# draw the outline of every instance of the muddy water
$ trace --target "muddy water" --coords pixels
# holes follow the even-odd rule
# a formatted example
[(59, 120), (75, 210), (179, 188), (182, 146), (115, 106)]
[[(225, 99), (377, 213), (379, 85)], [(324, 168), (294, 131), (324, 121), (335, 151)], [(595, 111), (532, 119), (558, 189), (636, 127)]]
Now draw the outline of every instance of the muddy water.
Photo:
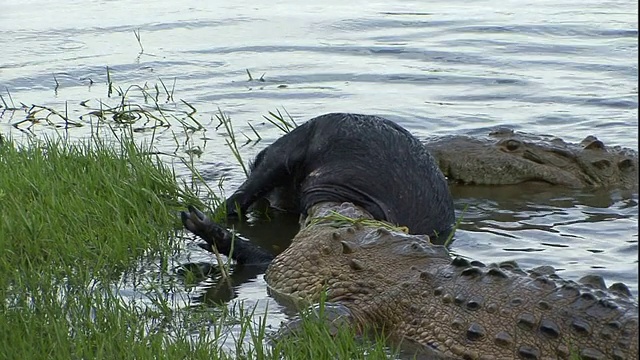
[[(263, 137), (240, 148), (245, 161), (282, 134), (261, 118), (266, 112), (284, 108), (299, 122), (322, 113), (338, 111), (359, 112), (388, 116), (421, 137), (459, 133), (482, 134), (495, 125), (508, 125), (524, 131), (556, 134), (574, 142), (593, 134), (606, 143), (637, 148), (638, 124), (637, 2), (629, 1), (468, 1), (454, 2), (384, 1), (326, 1), (317, 6), (293, 1), (250, 2), (148, 1), (3, 1), (0, 17), (0, 84), (4, 99), (27, 104), (39, 104), (65, 111), (76, 117), (88, 112), (79, 102), (90, 99), (107, 101), (107, 65), (111, 81), (124, 88), (132, 84), (158, 84), (160, 79), (174, 91), (175, 104), (182, 98), (199, 110), (194, 116), (207, 130), (186, 135), (179, 124), (154, 132), (141, 130), (136, 136), (153, 140), (159, 151), (186, 156), (184, 144), (188, 140), (205, 151), (194, 162), (214, 189), (223, 176), (225, 192), (232, 192), (245, 177), (214, 118), (218, 107), (233, 119), (235, 130), (254, 138), (249, 122)], [(618, 191), (584, 192), (522, 187), (502, 188), (453, 188), (458, 214), (468, 207), (451, 250), (486, 262), (514, 259), (526, 267), (548, 264), (559, 268), (562, 275), (575, 280), (585, 274), (604, 274), (609, 282), (625, 281), (637, 296), (638, 246), (638, 194)], [(258, 313), (267, 312), (273, 326), (285, 317), (282, 308), (269, 299), (261, 272), (239, 271), (233, 288), (221, 286), (215, 274), (205, 278), (174, 302), (177, 307), (218, 300), (233, 305), (239, 301), (258, 306)], [(279, 215), (270, 220), (259, 218), (236, 225), (244, 236), (279, 252), (296, 231), (295, 219)], [(42, 135), (57, 129), (43, 121), (29, 128), (10, 126), (25, 118), (23, 112), (5, 112), (0, 120), (0, 132), (19, 138), (27, 132)], [(187, 238), (181, 239), (183, 250), (173, 263), (210, 263), (216, 261)], [(89, 136), (89, 125), (68, 130), (73, 139)], [(182, 177), (188, 173), (174, 157), (167, 157)], [(125, 282), (123, 294), (134, 298), (137, 292)], [(133, 32), (139, 31), (143, 53)], [(79, 122), (88, 125), (90, 116)]]

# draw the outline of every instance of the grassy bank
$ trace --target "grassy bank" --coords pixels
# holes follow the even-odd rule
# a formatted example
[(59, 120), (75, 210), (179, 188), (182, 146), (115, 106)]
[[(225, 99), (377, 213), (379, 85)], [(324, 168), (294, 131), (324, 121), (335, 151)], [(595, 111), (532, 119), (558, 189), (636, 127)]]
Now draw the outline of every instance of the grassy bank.
[[(118, 136), (120, 142), (105, 142), (96, 137), (82, 143), (69, 143), (60, 138), (40, 140), (33, 138), (19, 147), (6, 138), (0, 145), (0, 269), (0, 290), (2, 298), (0, 324), (0, 359), (173, 359), (180, 358), (199, 359), (234, 358), (238, 355), (247, 358), (387, 358), (384, 343), (370, 344), (354, 341), (354, 334), (347, 329), (335, 335), (320, 322), (305, 319), (303, 338), (278, 342), (275, 347), (267, 346), (265, 323), (246, 308), (230, 314), (226, 309), (198, 308), (175, 309), (167, 300), (172, 292), (179, 290), (171, 280), (177, 277), (166, 261), (178, 251), (176, 232), (181, 227), (176, 213), (188, 203), (201, 205), (194, 191), (177, 183), (174, 172), (155, 157), (147, 155), (149, 149), (135, 145), (129, 136)], [(142, 266), (153, 267), (157, 276), (136, 281), (144, 298), (136, 303), (120, 296), (118, 284), (126, 277), (136, 277)], [(237, 338), (235, 351), (222, 351), (220, 339), (228, 335), (230, 327)]]
[[(1, 306), (3, 315), (0, 320), (0, 359), (45, 358), (113, 358), (114, 354), (124, 358), (138, 358), (140, 354), (162, 353), (165, 342), (162, 333), (151, 333), (149, 329), (160, 308), (144, 316), (136, 306), (124, 304), (109, 286), (144, 259), (166, 259), (175, 248), (171, 241), (176, 224), (175, 212), (185, 201), (198, 203), (193, 194), (177, 185), (172, 172), (126, 139), (120, 144), (106, 144), (97, 139), (84, 143), (71, 145), (60, 139), (32, 140), (20, 148), (5, 140), (0, 147), (0, 200), (2, 207), (0, 218), (0, 291), (4, 300)], [(167, 349), (188, 354), (191, 348), (177, 341)]]

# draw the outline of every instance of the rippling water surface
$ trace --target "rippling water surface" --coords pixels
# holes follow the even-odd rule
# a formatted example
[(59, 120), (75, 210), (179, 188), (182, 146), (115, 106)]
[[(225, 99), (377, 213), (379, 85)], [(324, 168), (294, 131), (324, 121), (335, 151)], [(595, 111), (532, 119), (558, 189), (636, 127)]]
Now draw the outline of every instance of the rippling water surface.
[[(169, 87), (175, 87), (175, 100), (184, 99), (198, 110), (195, 116), (208, 130), (193, 136), (205, 148), (195, 164), (213, 186), (225, 175), (225, 192), (233, 191), (245, 177), (212, 119), (219, 107), (233, 119), (235, 130), (251, 135), (250, 122), (264, 138), (240, 149), (246, 160), (282, 134), (261, 119), (269, 111), (285, 108), (299, 123), (322, 113), (340, 111), (380, 114), (398, 122), (420, 137), (447, 134), (482, 134), (495, 125), (508, 125), (523, 131), (555, 134), (575, 143), (592, 134), (605, 142), (637, 149), (638, 123), (637, 3), (632, 1), (461, 1), (457, 2), (415, 1), (326, 1), (313, 6), (296, 1), (251, 2), (193, 1), (4, 1), (0, 15), (0, 81), (3, 97), (14, 101), (66, 109), (76, 117), (88, 111), (77, 104), (84, 100), (106, 98), (107, 65), (111, 79), (124, 88), (131, 84), (157, 84), (160, 78)], [(453, 252), (488, 262), (514, 259), (526, 267), (547, 264), (557, 267), (562, 275), (574, 279), (586, 274), (603, 274), (609, 282), (625, 281), (637, 296), (638, 246), (638, 194), (619, 191), (562, 191), (551, 189), (453, 187), (458, 213), (469, 205), (452, 247)], [(283, 309), (269, 299), (261, 273), (238, 272), (234, 289), (219, 286), (216, 275), (205, 279), (190, 293), (175, 303), (178, 308), (210, 299), (258, 304), (258, 312), (268, 311), (272, 325), (285, 317)], [(295, 218), (277, 217), (271, 221), (259, 219), (236, 226), (253, 241), (280, 251), (296, 231)], [(216, 261), (185, 237), (184, 250), (175, 263), (210, 263)], [(181, 130), (155, 132), (154, 142), (160, 151), (172, 152), (186, 136)], [(25, 129), (10, 126), (23, 119), (25, 114), (5, 112), (0, 120), (0, 132), (19, 138)], [(80, 138), (89, 135), (89, 126), (69, 130), (69, 136)], [(38, 135), (52, 129), (42, 122), (29, 129)], [(141, 53), (133, 30), (139, 31), (145, 52)], [(188, 172), (175, 161), (180, 176)], [(140, 132), (139, 137), (151, 137), (151, 132)]]

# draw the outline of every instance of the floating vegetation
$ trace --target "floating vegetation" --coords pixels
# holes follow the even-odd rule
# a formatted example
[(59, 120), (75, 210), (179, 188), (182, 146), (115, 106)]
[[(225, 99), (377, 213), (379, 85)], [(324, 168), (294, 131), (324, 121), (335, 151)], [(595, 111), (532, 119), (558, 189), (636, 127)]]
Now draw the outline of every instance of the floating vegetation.
[(249, 69), (246, 69), (246, 72), (248, 76), (248, 81), (254, 81), (265, 82), (264, 75), (265, 77), (266, 73), (263, 73), (258, 79), (254, 79)]
[(358, 225), (366, 227), (381, 227), (393, 231), (404, 232), (402, 233), (409, 234), (409, 229), (405, 226), (397, 226), (387, 222), (379, 220), (359, 218), (355, 219), (331, 210), (328, 216), (314, 217), (309, 221), (309, 225), (314, 225), (327, 224), (336, 228), (353, 226), (354, 225), (358, 226)]
[[(124, 88), (114, 84), (110, 68), (106, 66), (107, 100), (97, 99), (84, 100), (76, 104), (70, 104), (66, 101), (64, 111), (59, 111), (51, 107), (36, 104), (28, 105), (23, 103), (15, 104), (10, 92), (6, 89), (7, 97), (0, 95), (0, 100), (2, 104), (0, 117), (6, 112), (24, 112), (24, 117), (20, 120), (10, 123), (13, 127), (21, 131), (33, 133), (33, 126), (43, 124), (58, 128), (66, 129), (85, 126), (101, 122), (105, 122), (117, 126), (132, 125), (133, 132), (144, 132), (170, 128), (174, 124), (180, 125), (189, 131), (197, 131), (205, 129), (195, 117), (197, 111), (195, 107), (185, 100), (175, 101), (174, 97), (176, 78), (169, 88), (162, 79), (158, 79), (158, 83), (151, 85), (147, 83), (130, 85)], [(72, 119), (71, 114), (82, 113)], [(56, 87), (60, 85), (54, 75)]]
[(296, 127), (298, 126), (292, 116), (284, 109), (285, 114), (287, 115), (288, 119), (285, 118), (280, 111), (281, 110), (276, 110), (276, 112), (269, 112), (267, 117), (263, 115), (264, 120), (265, 119), (271, 124), (282, 131), (284, 134), (288, 133)]

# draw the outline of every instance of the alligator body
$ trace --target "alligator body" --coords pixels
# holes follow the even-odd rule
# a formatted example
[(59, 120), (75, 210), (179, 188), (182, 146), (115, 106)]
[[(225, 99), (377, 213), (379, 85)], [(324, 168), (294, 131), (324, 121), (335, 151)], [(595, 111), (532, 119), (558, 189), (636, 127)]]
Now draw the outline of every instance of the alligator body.
[(374, 116), (342, 113), (332, 113), (313, 118), (280, 138), (259, 153), (250, 167), (251, 171), (245, 182), (226, 200), (227, 215), (233, 215), (238, 208), (242, 213), (259, 199), (265, 197), (304, 216), (309, 208), (317, 203), (331, 201), (348, 201), (363, 207), (377, 219), (407, 227), (411, 233), (447, 236), (455, 220), (453, 203), (446, 180), (433, 159), (422, 143), (405, 129), (389, 120)]
[(608, 146), (593, 136), (588, 136), (578, 144), (566, 142), (559, 138), (547, 135), (537, 135), (514, 131), (507, 128), (498, 128), (485, 137), (475, 137), (455, 135), (426, 139), (423, 143), (437, 160), (439, 167), (449, 180), (464, 184), (495, 185), (517, 184), (534, 181), (575, 188), (588, 188), (611, 187), (638, 189), (638, 153), (634, 150), (618, 146)]
[[(233, 256), (237, 261), (270, 262), (265, 278), (272, 296), (287, 303), (312, 304), (318, 302), (324, 290), (326, 299), (325, 314), (334, 322), (358, 328), (377, 328), (385, 332), (392, 342), (407, 345), (428, 358), (479, 359), (567, 359), (573, 354), (579, 354), (582, 359), (638, 359), (638, 305), (625, 285), (617, 282), (606, 289), (602, 277), (587, 276), (576, 282), (562, 279), (548, 266), (525, 271), (512, 262), (487, 265), (457, 257), (453, 259), (443, 246), (433, 245), (425, 235), (410, 235), (401, 231), (367, 222), (374, 218), (365, 210), (350, 203), (320, 203), (309, 209), (309, 215), (289, 247), (275, 258), (247, 241), (238, 241)], [(201, 213), (191, 207), (191, 212), (182, 214), (185, 226), (208, 242), (224, 249), (233, 237), (228, 231), (211, 222)], [(335, 221), (335, 213), (342, 215), (341, 221)], [(344, 216), (354, 220), (345, 222)]]

